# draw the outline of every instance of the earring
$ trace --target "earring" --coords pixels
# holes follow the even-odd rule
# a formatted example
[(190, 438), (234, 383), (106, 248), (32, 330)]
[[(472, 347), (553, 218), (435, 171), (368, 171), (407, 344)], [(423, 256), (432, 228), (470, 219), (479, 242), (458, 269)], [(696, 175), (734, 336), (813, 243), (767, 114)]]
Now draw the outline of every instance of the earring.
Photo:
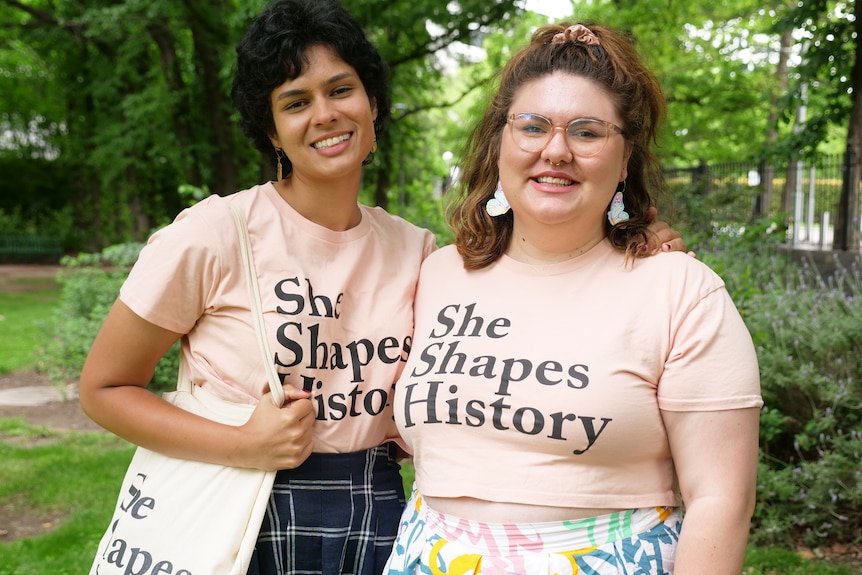
[(277, 170), (277, 181), (281, 181), (283, 178), (283, 172), (282, 167), (281, 156), (283, 152), (280, 148), (276, 148)]
[(370, 152), (367, 157), (363, 160), (362, 165), (365, 166), (371, 164), (374, 158), (374, 155), (378, 148), (376, 134), (375, 132), (372, 146)]
[(494, 197), (489, 199), (486, 204), (486, 211), (490, 216), (495, 217), (504, 214), (510, 210), (510, 205), (505, 195), (500, 182), (498, 182), (498, 185), (495, 191)]
[(622, 181), (623, 188), (615, 193), (612, 200), (609, 211), (607, 212), (608, 220), (612, 226), (614, 226), (622, 222), (629, 220), (629, 214), (625, 211), (625, 207), (623, 197), (623, 192), (625, 189), (625, 181)]

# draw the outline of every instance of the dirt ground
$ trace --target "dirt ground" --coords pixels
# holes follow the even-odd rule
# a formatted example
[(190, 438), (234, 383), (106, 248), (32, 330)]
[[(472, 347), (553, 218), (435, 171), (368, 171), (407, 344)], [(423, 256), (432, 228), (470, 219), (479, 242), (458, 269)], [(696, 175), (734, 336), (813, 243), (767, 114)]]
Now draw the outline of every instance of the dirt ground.
[(0, 264), (0, 293), (15, 293), (48, 289), (56, 284), (56, 278), (61, 266), (35, 265), (18, 265)]
[[(62, 393), (58, 391), (58, 400), (32, 406), (12, 405), (4, 405), (0, 401), (0, 419), (7, 418), (24, 418), (31, 426), (44, 426), (61, 431), (104, 431), (101, 427), (91, 421), (81, 409), (74, 391), (74, 386), (70, 386), (61, 392), (66, 393), (66, 400), (61, 399)], [(52, 388), (47, 375), (28, 371), (8, 374), (0, 376), (0, 392), (13, 388), (32, 387), (39, 387)]]

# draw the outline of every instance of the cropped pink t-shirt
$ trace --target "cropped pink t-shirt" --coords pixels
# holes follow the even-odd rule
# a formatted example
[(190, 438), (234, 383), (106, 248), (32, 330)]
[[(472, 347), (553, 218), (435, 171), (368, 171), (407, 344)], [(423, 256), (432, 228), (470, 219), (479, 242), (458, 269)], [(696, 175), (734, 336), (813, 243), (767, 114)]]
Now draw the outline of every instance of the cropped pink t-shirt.
[(183, 349), (193, 382), (228, 400), (254, 404), (268, 386), (252, 321), (236, 229), (228, 202), (237, 203), (246, 215), (257, 270), (266, 327), (276, 369), (285, 382), (312, 391), (317, 416), (314, 429), (316, 452), (349, 452), (373, 447), (396, 437), (391, 408), (392, 391), (410, 349), (413, 326), (412, 303), (421, 262), (435, 247), (434, 235), (380, 209), (361, 206), (361, 224), (344, 232), (331, 231), (304, 218), (282, 199), (269, 183), (226, 197), (212, 196), (181, 213), (173, 223), (153, 234), (121, 290), (120, 299), (145, 320), (183, 335)]
[(557, 265), (527, 265), (505, 257), (486, 269), (466, 272), (454, 246), (445, 247), (430, 256), (422, 267), (415, 305), (416, 325), (413, 348), (395, 393), (395, 416), (401, 436), (413, 452), (418, 490), (427, 496), (458, 497), (547, 506), (598, 508), (633, 508), (675, 504), (673, 464), (660, 411), (710, 411), (761, 406), (758, 366), (752, 340), (719, 277), (702, 263), (682, 253), (666, 253), (625, 264), (624, 256), (604, 241), (584, 255)]

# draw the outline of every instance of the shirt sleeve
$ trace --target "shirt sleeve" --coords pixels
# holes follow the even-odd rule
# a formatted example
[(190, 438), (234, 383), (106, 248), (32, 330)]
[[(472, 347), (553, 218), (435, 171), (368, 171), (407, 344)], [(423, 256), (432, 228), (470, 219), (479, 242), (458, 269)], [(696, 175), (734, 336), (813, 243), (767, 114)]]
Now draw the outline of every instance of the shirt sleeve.
[(700, 298), (681, 319), (672, 339), (671, 346), (658, 387), (658, 401), (660, 409), (671, 411), (713, 411), (761, 406), (759, 369), (755, 350), (748, 330), (725, 288), (721, 285)]
[(223, 234), (213, 233), (218, 228), (206, 215), (207, 207), (213, 203), (207, 200), (180, 213), (172, 223), (154, 233), (147, 242), (120, 291), (120, 299), (142, 318), (160, 327), (181, 334), (188, 333), (207, 308), (212, 293), (219, 280), (221, 254), (224, 248), (221, 243)]

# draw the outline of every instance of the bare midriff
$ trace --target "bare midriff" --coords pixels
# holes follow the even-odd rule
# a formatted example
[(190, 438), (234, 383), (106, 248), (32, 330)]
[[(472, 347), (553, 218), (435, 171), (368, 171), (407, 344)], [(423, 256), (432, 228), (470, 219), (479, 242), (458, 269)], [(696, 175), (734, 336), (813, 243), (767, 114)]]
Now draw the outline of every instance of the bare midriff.
[(466, 519), (488, 523), (528, 523), (551, 522), (583, 519), (620, 511), (622, 509), (605, 509), (558, 507), (499, 502), (464, 497), (454, 498), (446, 498), (423, 496), (426, 503), (433, 510), (446, 515), (452, 515)]

